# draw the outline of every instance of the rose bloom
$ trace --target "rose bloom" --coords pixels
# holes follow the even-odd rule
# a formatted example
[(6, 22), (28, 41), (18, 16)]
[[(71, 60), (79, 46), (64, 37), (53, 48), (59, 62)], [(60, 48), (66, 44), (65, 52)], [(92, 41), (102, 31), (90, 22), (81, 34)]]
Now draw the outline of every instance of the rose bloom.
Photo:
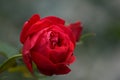
[(71, 71), (68, 67), (70, 64), (74, 62), (75, 58), (74, 53), (73, 55), (74, 48), (75, 50), (76, 41), (78, 41), (80, 36), (81, 36), (82, 26), (81, 28), (81, 23), (79, 22), (74, 23), (67, 26), (66, 27), (65, 22), (64, 20), (54, 16), (49, 16), (41, 19), (38, 14), (34, 14), (29, 20), (24, 23), (23, 28), (21, 32), (20, 39), (20, 41), (23, 45), (22, 51), (23, 59), (24, 62), (31, 73), (33, 73), (32, 62), (34, 62), (38, 69), (40, 73), (50, 76), (56, 74), (54, 75), (66, 74), (70, 72)]

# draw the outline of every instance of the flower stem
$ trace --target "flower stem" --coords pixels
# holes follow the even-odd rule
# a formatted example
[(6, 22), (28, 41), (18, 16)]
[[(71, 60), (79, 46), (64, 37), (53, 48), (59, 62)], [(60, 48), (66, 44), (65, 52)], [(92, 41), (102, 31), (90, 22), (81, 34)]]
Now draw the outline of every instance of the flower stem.
[(22, 54), (19, 54), (15, 55), (7, 59), (4, 63), (0, 65), (0, 73), (1, 73), (11, 67), (16, 64), (16, 59), (20, 58), (21, 56), (22, 58)]

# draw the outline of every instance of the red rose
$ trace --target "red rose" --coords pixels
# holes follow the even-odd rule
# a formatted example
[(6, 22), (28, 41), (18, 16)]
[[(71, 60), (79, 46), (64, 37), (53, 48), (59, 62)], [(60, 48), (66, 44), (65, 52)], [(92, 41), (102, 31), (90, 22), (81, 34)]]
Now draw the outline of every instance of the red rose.
[(77, 22), (68, 26), (66, 26), (64, 25), (65, 21), (57, 17), (53, 16), (46, 17), (42, 19), (41, 20), (38, 14), (35, 14), (26, 22), (25, 23), (22, 30), (20, 37), (20, 40), (23, 45), (22, 51), (23, 57), (24, 62), (29, 70), (29, 71), (33, 73), (32, 62), (33, 61), (36, 65), (39, 71), (43, 74), (50, 76), (54, 74), (58, 75), (61, 74), (66, 74), (70, 72), (71, 71), (68, 67), (68, 65), (72, 63), (75, 59), (75, 57), (73, 53), (75, 46), (76, 40), (77, 42), (81, 34), (82, 28), (80, 22)]

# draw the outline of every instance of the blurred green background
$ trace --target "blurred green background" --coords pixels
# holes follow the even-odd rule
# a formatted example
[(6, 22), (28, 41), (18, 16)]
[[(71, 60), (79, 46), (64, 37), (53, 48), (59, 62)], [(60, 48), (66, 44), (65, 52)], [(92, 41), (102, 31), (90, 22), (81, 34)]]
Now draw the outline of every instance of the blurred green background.
[[(21, 47), (21, 45), (19, 41), (19, 36), (24, 22), (30, 18), (34, 13), (37, 13), (41, 15), (41, 17), (49, 16), (50, 15), (54, 15), (60, 17), (64, 19), (69, 23), (79, 20), (83, 23), (83, 34), (88, 33), (94, 33), (97, 35), (93, 37), (89, 37), (84, 40), (82, 45), (79, 45), (76, 47), (75, 54), (77, 58), (75, 63), (71, 65), (71, 69), (72, 69), (71, 73), (67, 75), (55, 76), (50, 80), (120, 80), (120, 0), (0, 0), (0, 52), (3, 53), (8, 53), (9, 55), (13, 55), (18, 53), (18, 52)], [(28, 76), (26, 78), (25, 74), (23, 77), (23, 73), (19, 72), (10, 73), (6, 71), (5, 73), (0, 74), (0, 80), (36, 80)], [(7, 58), (0, 56), (0, 64)]]

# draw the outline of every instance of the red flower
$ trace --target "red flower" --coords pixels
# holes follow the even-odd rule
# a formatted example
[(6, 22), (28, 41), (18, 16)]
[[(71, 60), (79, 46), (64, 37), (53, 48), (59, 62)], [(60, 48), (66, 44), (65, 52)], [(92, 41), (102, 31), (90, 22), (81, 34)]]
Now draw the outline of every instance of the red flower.
[(38, 14), (35, 14), (26, 22), (25, 23), (22, 30), (20, 37), (20, 40), (23, 45), (22, 51), (23, 57), (24, 62), (31, 73), (33, 73), (32, 62), (33, 61), (36, 65), (39, 71), (43, 74), (50, 76), (54, 74), (58, 75), (61, 74), (66, 74), (70, 72), (71, 71), (68, 67), (68, 65), (72, 63), (75, 59), (75, 57), (73, 54), (73, 53), (75, 46), (76, 41), (78, 41), (81, 34), (82, 29), (81, 24), (82, 23), (78, 22), (68, 25), (70, 26), (65, 26), (65, 21), (57, 17), (53, 16), (46, 17), (42, 19), (41, 20)]

